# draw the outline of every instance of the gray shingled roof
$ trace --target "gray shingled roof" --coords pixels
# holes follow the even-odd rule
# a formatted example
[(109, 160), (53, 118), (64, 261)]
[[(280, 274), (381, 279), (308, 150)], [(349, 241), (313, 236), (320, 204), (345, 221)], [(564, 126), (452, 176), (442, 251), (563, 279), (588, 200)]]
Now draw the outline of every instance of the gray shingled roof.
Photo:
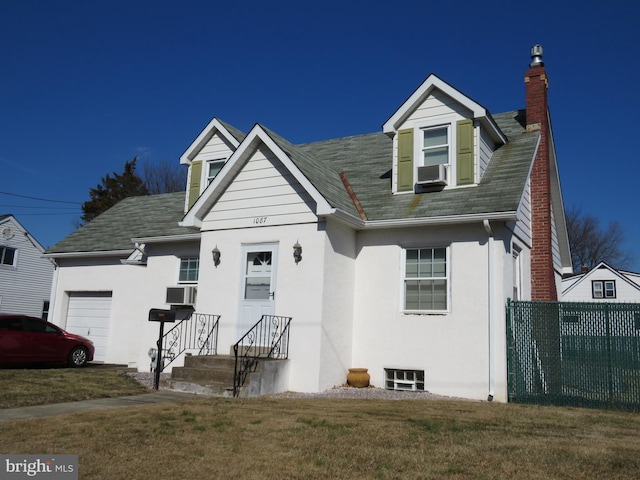
[[(404, 218), (423, 218), (516, 211), (522, 196), (539, 136), (537, 132), (527, 133), (519, 120), (523, 112), (514, 111), (493, 116), (494, 120), (510, 141), (496, 151), (479, 185), (475, 187), (442, 190), (416, 195), (391, 195), (391, 174), (392, 140), (384, 133), (377, 133), (306, 144), (297, 147), (302, 150), (329, 165), (336, 171), (340, 169), (344, 172), (369, 220), (390, 220)], [(319, 188), (323, 191), (321, 182)]]
[(246, 136), (246, 134), (233, 126), (219, 119), (218, 120), (238, 142), (242, 142)]
[(180, 235), (199, 232), (198, 230), (178, 226), (184, 214), (185, 191), (175, 193), (133, 197), (123, 200), (62, 240), (47, 250), (46, 253), (98, 252), (102, 251), (129, 250), (133, 248), (132, 238)]
[[(522, 123), (522, 110), (495, 115), (494, 120), (510, 141), (496, 151), (481, 181), (478, 186), (437, 191), (416, 195), (407, 194), (391, 195), (392, 139), (381, 132), (299, 145), (295, 145), (265, 128), (268, 134), (331, 205), (357, 217), (358, 213), (338, 174), (344, 172), (369, 220), (390, 220), (406, 218), (428, 218), (516, 211), (524, 191), (539, 136), (538, 132), (526, 133)], [(127, 198), (49, 249), (47, 253), (93, 252), (133, 249), (131, 238), (172, 236), (196, 233), (197, 229), (177, 226), (183, 216), (185, 192)], [(236, 129), (225, 124), (234, 135), (245, 136)]]
[(305, 176), (318, 190), (322, 195), (333, 207), (338, 208), (355, 215), (358, 215), (354, 204), (351, 200), (339, 175), (340, 165), (329, 162), (326, 157), (313, 149), (309, 150), (292, 144), (285, 139), (266, 128), (262, 127), (274, 141), (289, 157)]

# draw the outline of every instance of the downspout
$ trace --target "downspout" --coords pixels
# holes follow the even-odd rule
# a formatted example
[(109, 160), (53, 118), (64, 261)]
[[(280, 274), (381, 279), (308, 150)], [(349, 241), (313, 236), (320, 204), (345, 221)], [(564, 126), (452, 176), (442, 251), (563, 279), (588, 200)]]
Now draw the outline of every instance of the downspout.
[(487, 280), (488, 290), (488, 333), (489, 377), (489, 391), (487, 401), (493, 401), (495, 390), (495, 350), (494, 339), (495, 327), (494, 284), (495, 273), (494, 270), (494, 239), (493, 232), (491, 228), (489, 220), (485, 219), (483, 223), (484, 228), (488, 236), (488, 276)]
[(55, 311), (57, 296), (57, 289), (59, 273), (59, 267), (53, 258), (52, 262), (54, 266), (54, 269), (50, 294), (49, 303), (49, 308), (47, 321), (51, 323), (58, 325), (59, 324), (54, 322), (53, 314)]

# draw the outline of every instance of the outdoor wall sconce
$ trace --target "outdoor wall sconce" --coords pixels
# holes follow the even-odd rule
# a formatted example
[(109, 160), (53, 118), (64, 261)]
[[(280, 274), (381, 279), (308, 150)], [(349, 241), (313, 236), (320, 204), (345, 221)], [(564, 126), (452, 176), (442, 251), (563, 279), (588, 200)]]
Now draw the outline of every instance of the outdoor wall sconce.
[(301, 245), (297, 242), (296, 242), (293, 247), (293, 256), (296, 264), (297, 264), (301, 261), (302, 257), (302, 249)]
[(212, 251), (213, 260), (214, 264), (217, 267), (219, 265), (221, 256), (221, 253), (217, 246), (217, 244)]

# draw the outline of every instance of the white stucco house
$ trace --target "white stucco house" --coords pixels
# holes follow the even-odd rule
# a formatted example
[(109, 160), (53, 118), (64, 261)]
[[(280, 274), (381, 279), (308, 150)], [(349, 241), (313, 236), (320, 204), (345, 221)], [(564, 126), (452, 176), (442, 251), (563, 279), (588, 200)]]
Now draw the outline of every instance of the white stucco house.
[(264, 313), (291, 317), (287, 390), (318, 392), (344, 383), (348, 367), (368, 367), (372, 385), (393, 388), (400, 377), (416, 389), (469, 398), (507, 400), (505, 305), (508, 298), (557, 300), (562, 275), (572, 271), (555, 153), (547, 106), (547, 79), (540, 48), (535, 46), (525, 78), (526, 108), (496, 115), (437, 76), (430, 74), (386, 120), (382, 117), (382, 130), (369, 134), (295, 145), (258, 123), (246, 134), (214, 117), (178, 160), (190, 170), (186, 192), (126, 199), (46, 251), (57, 264), (52, 307), (53, 322), (94, 339), (97, 361), (124, 363), (147, 371), (149, 347), (154, 344), (159, 328), (147, 319), (150, 308), (168, 308), (166, 289), (183, 286), (183, 303), (191, 303), (195, 311), (220, 315), (218, 352), (226, 352)]
[(640, 303), (640, 274), (622, 270), (618, 270), (601, 261), (595, 268), (576, 275), (563, 278), (561, 300), (567, 302), (599, 302)]
[(36, 317), (47, 318), (48, 314), (54, 268), (52, 260), (43, 258), (44, 249), (40, 244), (21, 224), (13, 214), (2, 214), (0, 218), (0, 314), (22, 314)]

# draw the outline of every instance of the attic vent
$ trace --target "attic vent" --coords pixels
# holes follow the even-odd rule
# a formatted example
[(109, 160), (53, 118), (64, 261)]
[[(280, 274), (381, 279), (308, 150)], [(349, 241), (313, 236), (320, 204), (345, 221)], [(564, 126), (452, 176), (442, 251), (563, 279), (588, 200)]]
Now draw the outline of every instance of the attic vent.
[(447, 185), (447, 166), (442, 164), (438, 164), (440, 165), (435, 165), (418, 167), (418, 179), (417, 184), (422, 185)]

